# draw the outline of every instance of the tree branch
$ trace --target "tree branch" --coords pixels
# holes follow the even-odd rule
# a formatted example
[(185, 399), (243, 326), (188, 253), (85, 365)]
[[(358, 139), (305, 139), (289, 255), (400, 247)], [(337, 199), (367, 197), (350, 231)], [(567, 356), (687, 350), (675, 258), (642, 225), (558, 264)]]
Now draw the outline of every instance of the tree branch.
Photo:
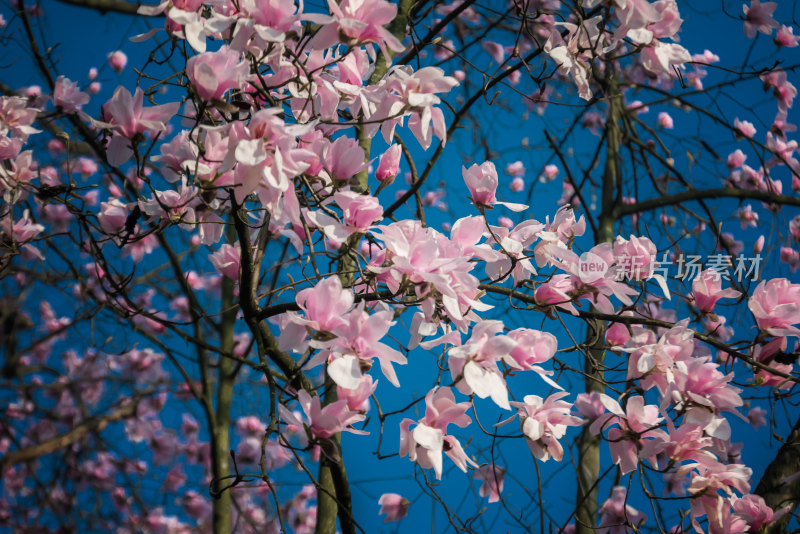
[(49, 454), (73, 444), (90, 434), (96, 434), (102, 432), (108, 424), (133, 416), (136, 412), (137, 402), (129, 402), (124, 404), (107, 414), (81, 423), (65, 433), (33, 446), (11, 452), (0, 458), (0, 480), (9, 468), (19, 463), (30, 461)]
[(105, 14), (111, 12), (129, 15), (144, 16), (163, 16), (163, 14), (153, 15), (146, 15), (138, 12), (139, 6), (151, 7), (155, 7), (157, 4), (146, 4), (139, 2), (130, 2), (123, 0), (58, 0), (59, 2), (70, 5), (94, 10)]
[(720, 189), (692, 190), (643, 201), (632, 204), (619, 204), (616, 209), (615, 214), (620, 217), (652, 210), (668, 206), (696, 200), (725, 197), (730, 198), (749, 199), (758, 200), (769, 203), (800, 207), (800, 198), (761, 191), (730, 188), (718, 188)]

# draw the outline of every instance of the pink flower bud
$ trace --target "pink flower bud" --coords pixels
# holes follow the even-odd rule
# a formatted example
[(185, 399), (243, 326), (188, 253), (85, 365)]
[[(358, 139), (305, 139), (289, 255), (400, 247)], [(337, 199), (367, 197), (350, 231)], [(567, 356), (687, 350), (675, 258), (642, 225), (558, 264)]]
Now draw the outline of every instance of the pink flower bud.
[(401, 146), (393, 143), (381, 157), (379, 163), (376, 173), (376, 178), (381, 182), (386, 182), (386, 185), (391, 184), (393, 182), (399, 171), (399, 166), (401, 155)]
[(734, 121), (734, 127), (738, 135), (744, 137), (751, 138), (755, 135), (756, 131), (755, 127), (751, 122), (747, 121), (740, 121), (737, 117)]
[(122, 51), (116, 50), (118, 51), (111, 52), (108, 56), (108, 64), (115, 72), (120, 73), (122, 72), (127, 64), (127, 56)]
[(658, 116), (658, 123), (661, 128), (666, 129), (673, 129), (673, 119), (669, 114), (665, 112), (661, 112)]
[(493, 162), (485, 162), (480, 165), (474, 164), (468, 169), (462, 167), (462, 174), (471, 195), (473, 201), (477, 206), (484, 207), (491, 207), (496, 203), (496, 199), (495, 195), (498, 184), (498, 176)]
[(764, 235), (760, 235), (753, 247), (754, 254), (759, 254), (763, 249), (765, 241), (765, 237)]

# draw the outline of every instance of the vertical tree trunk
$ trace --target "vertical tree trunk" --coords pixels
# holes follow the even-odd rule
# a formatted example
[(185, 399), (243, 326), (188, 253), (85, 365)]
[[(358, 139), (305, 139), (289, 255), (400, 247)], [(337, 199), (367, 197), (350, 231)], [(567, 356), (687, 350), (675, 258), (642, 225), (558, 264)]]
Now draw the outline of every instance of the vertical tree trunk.
[[(234, 326), (236, 319), (237, 309), (234, 305), (233, 281), (223, 276), (222, 289), (222, 313), (220, 329), (220, 354), (217, 378), (217, 390), (215, 416), (211, 439), (211, 451), (212, 475), (215, 481), (214, 490), (216, 492), (230, 484), (230, 479), (221, 479), (230, 475), (230, 415), (232, 396), (236, 370), (234, 360), (225, 356), (233, 352), (234, 340)], [(231, 492), (227, 490), (213, 498), (213, 534), (229, 534), (231, 530)]]
[(798, 418), (792, 431), (765, 472), (754, 492), (764, 498), (766, 504), (776, 511), (786, 506), (790, 506), (790, 511), (783, 518), (764, 529), (764, 534), (778, 534), (786, 531), (787, 524), (791, 518), (791, 513), (797, 506), (800, 501), (800, 476), (796, 476), (793, 480), (785, 481), (792, 476), (800, 473), (800, 418)]
[[(602, 204), (595, 243), (611, 242), (614, 237), (615, 210), (617, 185), (620, 179), (620, 172), (618, 160), (619, 124), (622, 102), (615, 78), (610, 73), (607, 88), (608, 102), (606, 162), (602, 182)], [(591, 434), (587, 425), (583, 430), (579, 441), (578, 483), (576, 508), (576, 533), (581, 534), (592, 534), (596, 531), (598, 502), (597, 484), (600, 465), (600, 448), (601, 438)], [(603, 393), (605, 389), (603, 365), (604, 353), (604, 323), (597, 320), (594, 324), (594, 330), (587, 333), (588, 339), (592, 344), (584, 363), (585, 379), (585, 389), (587, 393), (596, 392)]]

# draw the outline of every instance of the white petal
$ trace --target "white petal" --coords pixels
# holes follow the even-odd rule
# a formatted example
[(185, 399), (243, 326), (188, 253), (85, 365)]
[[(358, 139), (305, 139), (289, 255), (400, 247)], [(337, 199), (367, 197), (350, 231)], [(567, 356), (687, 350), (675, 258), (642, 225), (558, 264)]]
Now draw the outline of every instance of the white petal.
[(328, 364), (327, 373), (337, 385), (350, 390), (355, 389), (359, 386), (362, 375), (359, 363), (358, 358), (353, 355), (346, 355), (337, 358)]

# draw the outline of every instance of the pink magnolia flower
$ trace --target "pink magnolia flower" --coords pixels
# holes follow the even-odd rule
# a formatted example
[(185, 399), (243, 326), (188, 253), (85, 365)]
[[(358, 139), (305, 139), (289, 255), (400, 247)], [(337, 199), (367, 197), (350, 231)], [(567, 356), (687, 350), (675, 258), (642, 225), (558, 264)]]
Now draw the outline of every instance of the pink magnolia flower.
[(399, 521), (407, 515), (409, 507), (411, 503), (407, 499), (396, 493), (385, 493), (380, 498), (378, 503), (381, 507), (379, 514), (386, 514), (385, 523)]
[[(392, 311), (387, 310), (370, 313), (365, 312), (363, 303), (344, 317), (345, 323), (333, 330), (337, 337), (327, 341), (314, 340), (310, 343), (314, 348), (326, 349), (310, 362), (310, 366), (321, 362), (326, 358), (329, 360), (328, 372), (337, 384), (350, 389), (358, 387), (362, 374), (362, 367), (369, 369), (374, 358), (378, 359), (382, 373), (396, 388), (400, 385), (392, 364), (397, 363), (404, 366), (407, 362), (406, 356), (380, 341), (394, 324)], [(331, 307), (330, 303), (326, 301), (325, 306)]]
[(505, 51), (504, 47), (500, 44), (496, 42), (492, 41), (482, 41), (481, 46), (492, 58), (495, 62), (499, 64), (503, 63), (505, 55)]
[(556, 274), (537, 287), (534, 293), (534, 298), (539, 305), (557, 307), (577, 316), (577, 309), (572, 305), (573, 297), (569, 294), (573, 288), (573, 284), (570, 276), (566, 274)]
[(116, 72), (120, 74), (127, 64), (127, 56), (121, 51), (117, 50), (108, 54), (107, 60), (109, 65)]
[(537, 364), (545, 363), (550, 360), (554, 356), (557, 349), (557, 341), (555, 336), (549, 333), (527, 328), (518, 328), (508, 333), (508, 337), (517, 343), (504, 359), (510, 365), (519, 369), (528, 370), (535, 369)]
[(45, 226), (33, 222), (30, 218), (30, 214), (29, 210), (25, 210), (21, 218), (12, 224), (12, 216), (7, 216), (0, 219), (0, 230), (8, 236), (10, 236), (13, 243), (21, 245), (23, 256), (29, 260), (35, 258), (41, 260), (45, 259), (40, 250), (30, 243), (30, 242), (45, 230)]
[(737, 168), (742, 166), (748, 157), (739, 149), (728, 155), (727, 161), (727, 165), (729, 169)]
[(757, 227), (758, 219), (758, 213), (752, 210), (752, 206), (748, 204), (743, 208), (738, 210), (737, 215), (740, 221), (741, 227), (743, 230), (750, 226), (753, 227)]
[(241, 417), (236, 420), (235, 425), (238, 433), (243, 436), (248, 437), (259, 437), (263, 435), (267, 428), (267, 425), (255, 416), (247, 416), (245, 417)]
[(474, 326), (470, 339), (462, 345), (453, 347), (448, 351), (451, 375), (457, 383), (458, 390), (465, 394), (473, 393), (480, 398), (490, 397), (497, 405), (504, 409), (510, 409), (507, 387), (502, 374), (497, 367), (497, 361), (508, 357), (517, 344), (510, 336), (502, 335), (496, 335), (503, 330), (503, 322), (486, 320), (481, 322)]
[(356, 174), (367, 167), (364, 151), (353, 138), (343, 136), (338, 138), (329, 145), (325, 151), (324, 164), (333, 179), (340, 180), (348, 180)]
[[(490, 308), (475, 298), (479, 295), (478, 280), (470, 272), (476, 264), (470, 260), (481, 247), (471, 247), (482, 237), (481, 220), (477, 217), (464, 224), (453, 225), (452, 240), (430, 227), (423, 227), (419, 221), (408, 220), (377, 227), (382, 233), (373, 233), (376, 239), (383, 241), (386, 251), (374, 257), (368, 269), (379, 276), (380, 281), (385, 282), (392, 291), (398, 291), (401, 283), (409, 282), (417, 285), (417, 295), (422, 298), (432, 297), (430, 302), (441, 302), (442, 308), (438, 310), (436, 306), (422, 306), (427, 321), (431, 322), (436, 314), (446, 315), (462, 332), (467, 330), (467, 321), (464, 314), (470, 309), (482, 312)], [(460, 240), (459, 235), (466, 241)]]
[(549, 164), (544, 167), (543, 173), (540, 179), (545, 182), (550, 182), (554, 180), (557, 176), (559, 172), (559, 168), (555, 165)]
[(409, 428), (415, 422), (410, 419), (404, 419), (400, 426), (400, 438), (399, 453), (401, 457), (407, 455), (412, 462), (417, 462), (422, 468), (429, 469), (433, 467), (437, 480), (441, 478), (442, 468), (442, 453), (444, 445), (444, 432), (440, 429), (431, 427), (423, 423), (418, 423), (413, 431)]
[(7, 131), (10, 136), (22, 140), (27, 140), (29, 135), (41, 132), (31, 126), (35, 121), (40, 110), (34, 107), (30, 106), (27, 99), (15, 96), (14, 97), (4, 96), (0, 98), (0, 125), (2, 125), (1, 131)]
[(772, 16), (778, 5), (777, 2), (767, 2), (761, 3), (760, 0), (752, 0), (750, 6), (743, 5), (743, 11), (745, 16), (744, 29), (745, 35), (749, 38), (753, 38), (758, 31), (768, 35), (772, 33), (773, 29), (780, 25)]
[(98, 221), (102, 229), (109, 234), (116, 234), (124, 228), (129, 214), (127, 204), (118, 199), (111, 199), (110, 202), (101, 202), (101, 211), (98, 215)]
[(773, 335), (791, 335), (796, 336), (800, 335), (800, 329), (793, 326), (800, 322), (800, 284), (792, 284), (787, 279), (781, 278), (762, 282), (757, 286), (748, 302), (748, 306), (755, 318), (759, 328)]
[(203, 100), (208, 101), (221, 98), (228, 90), (241, 88), (249, 73), (249, 64), (241, 58), (241, 52), (232, 50), (227, 46), (223, 46), (216, 52), (206, 52), (189, 58), (186, 64), (186, 73), (197, 93)]
[(23, 141), (19, 139), (13, 139), (6, 136), (0, 136), (0, 161), (4, 161), (16, 158), (19, 154), (23, 145)]
[[(312, 397), (306, 390), (300, 390), (297, 395), (298, 401), (307, 418), (309, 428), (314, 435), (320, 438), (329, 438), (342, 431), (346, 431), (357, 434), (366, 434), (366, 432), (354, 429), (350, 425), (365, 419), (365, 415), (349, 410), (347, 400), (340, 400), (322, 407), (319, 395)], [(302, 424), (285, 406), (279, 405), (280, 411), (286, 422), (302, 426)]]
[(454, 395), (450, 387), (440, 387), (430, 390), (426, 396), (426, 410), (423, 422), (433, 428), (438, 428), (445, 432), (449, 424), (454, 424), (462, 428), (468, 426), (471, 422), (471, 418), (465, 414), (470, 407), (469, 402), (456, 403)]
[(791, 272), (795, 273), (800, 265), (800, 252), (795, 250), (790, 247), (781, 247), (780, 252), (780, 262), (785, 263), (789, 266)]
[(505, 216), (502, 216), (498, 218), (498, 224), (507, 229), (510, 229), (514, 227), (514, 223), (510, 218)]
[(699, 274), (694, 280), (692, 286), (695, 303), (699, 310), (704, 313), (712, 312), (717, 301), (722, 298), (738, 298), (742, 293), (731, 288), (722, 290), (721, 284), (722, 278), (719, 272), (712, 269), (706, 269)]
[(179, 102), (143, 108), (143, 91), (138, 87), (133, 96), (126, 88), (119, 86), (112, 97), (103, 107), (103, 112), (114, 134), (108, 146), (108, 160), (113, 165), (118, 166), (124, 163), (134, 154), (130, 144), (138, 134), (150, 134), (166, 131), (166, 125), (178, 110), (180, 106)]
[(387, 47), (396, 52), (402, 51), (404, 48), (401, 42), (389, 31), (383, 26), (393, 21), (397, 13), (397, 6), (385, 0), (344, 0), (340, 2), (333, 0), (328, 0), (328, 7), (336, 22), (330, 26), (337, 29), (338, 34), (344, 43), (350, 45), (368, 43), (376, 43), (388, 58)]
[[(462, 471), (466, 472), (468, 464), (478, 467), (465, 453), (460, 443), (454, 436), (446, 435), (447, 427), (451, 422), (461, 427), (469, 426), (471, 419), (463, 413), (469, 408), (468, 403), (455, 403), (453, 395), (449, 387), (430, 391), (426, 396), (426, 415), (424, 419), (416, 423), (412, 420), (407, 418), (402, 421), (400, 427), (400, 437), (399, 456), (408, 456), (410, 460), (417, 463), (425, 469), (434, 468), (437, 480), (441, 478), (442, 470), (442, 452), (446, 453)], [(412, 424), (416, 424), (415, 428), (411, 431)]]
[(437, 94), (448, 92), (459, 83), (455, 78), (445, 75), (442, 69), (431, 66), (422, 68), (416, 71), (407, 66), (394, 66), (375, 90), (374, 97), (379, 101), (373, 118), (386, 117), (383, 125), (374, 124), (371, 128), (367, 126), (367, 133), (380, 127), (385, 140), (391, 142), (395, 126), (402, 123), (403, 117), (396, 116), (405, 109), (411, 115), (407, 125), (424, 150), (430, 146), (434, 134), (445, 144), (447, 139), (445, 118), (441, 109), (437, 106), (441, 101)]
[(767, 412), (761, 407), (757, 406), (750, 408), (746, 416), (751, 425), (755, 428), (767, 425), (767, 421), (765, 417)]
[(626, 534), (631, 531), (630, 526), (642, 526), (647, 520), (647, 516), (641, 512), (626, 504), (627, 498), (627, 489), (623, 486), (615, 486), (612, 490), (612, 494), (600, 507), (599, 512), (601, 521), (598, 530), (598, 534)]
[(751, 122), (747, 121), (741, 121), (737, 118), (735, 118), (734, 123), (734, 127), (738, 134), (742, 136), (747, 138), (751, 138), (755, 135), (756, 131), (755, 127)]
[[(663, 419), (659, 416), (659, 408), (654, 405), (645, 405), (643, 396), (634, 396), (629, 398), (625, 410), (625, 415), (611, 418), (604, 422), (604, 426), (618, 424), (620, 428), (610, 428), (608, 435), (609, 445), (612, 461), (619, 465), (623, 475), (636, 469), (641, 450), (646, 443), (651, 440), (662, 440), (667, 436), (665, 432), (656, 428)], [(648, 459), (653, 466), (657, 465), (656, 459), (652, 457)], [(591, 427), (596, 430), (597, 420)]]
[(353, 411), (366, 412), (369, 410), (369, 401), (370, 397), (374, 392), (377, 386), (378, 381), (374, 381), (370, 375), (365, 374), (361, 376), (359, 385), (356, 388), (350, 389), (339, 386), (337, 386), (337, 398), (347, 400), (348, 408)]
[(59, 76), (54, 89), (53, 96), (54, 103), (57, 107), (61, 107), (62, 111), (66, 113), (73, 113), (81, 110), (82, 106), (89, 102), (90, 98), (88, 94), (81, 92), (78, 87), (77, 82), (73, 82), (63, 76)]
[(764, 83), (764, 90), (772, 88), (772, 95), (777, 99), (779, 113), (786, 114), (792, 106), (794, 97), (797, 97), (797, 89), (792, 83), (788, 81), (786, 71), (782, 70), (772, 70), (758, 76)]
[[(774, 361), (774, 357), (782, 352), (786, 352), (787, 346), (787, 337), (777, 337), (762, 345), (756, 345), (752, 350), (752, 356), (757, 360), (767, 364), (770, 368), (787, 374), (792, 372), (793, 368), (793, 364), (784, 364)], [(772, 373), (767, 370), (760, 369), (755, 375), (755, 380), (757, 384), (775, 387), (779, 389), (787, 389), (791, 387), (793, 383), (780, 376)]]
[(732, 499), (732, 507), (736, 515), (747, 523), (750, 532), (760, 532), (762, 527), (778, 520), (788, 512), (788, 507), (775, 512), (769, 507), (761, 496), (752, 494), (748, 494), (739, 499)]
[(479, 492), (480, 497), (489, 496), (488, 503), (498, 502), (503, 489), (505, 473), (505, 468), (493, 464), (487, 464), (476, 470), (473, 476), (474, 479), (482, 482)]
[(354, 298), (352, 291), (343, 288), (341, 282), (337, 276), (329, 276), (318, 283), (315, 287), (302, 290), (297, 294), (296, 302), (305, 313), (304, 319), (294, 315), (290, 316), (294, 322), (307, 326), (318, 331), (333, 332), (337, 328), (347, 324), (346, 316), (353, 306)]
[[(622, 322), (614, 322), (606, 329), (605, 336), (605, 341), (613, 347), (624, 347), (631, 337), (631, 331), (629, 326)], [(629, 311), (625, 311), (620, 314), (622, 316), (633, 316), (633, 313)]]
[(376, 179), (381, 182), (381, 186), (388, 185), (393, 182), (399, 171), (399, 167), (402, 151), (401, 146), (393, 143), (381, 157), (376, 172)]
[[(209, 499), (204, 497), (192, 490), (188, 490), (181, 500), (184, 511), (191, 517), (198, 519), (210, 516), (212, 511), (212, 505)], [(160, 508), (158, 511), (161, 512)]]
[[(707, 462), (683, 467), (697, 468), (697, 473), (692, 478), (688, 491), (691, 496), (695, 496), (705, 493), (709, 495), (715, 494), (718, 490), (722, 490), (729, 494), (735, 489), (742, 493), (748, 493), (750, 489), (749, 481), (753, 470), (741, 464), (725, 464), (718, 462)], [(694, 502), (691, 510), (695, 513)]]
[(658, 123), (661, 128), (666, 129), (673, 129), (673, 125), (674, 126), (672, 117), (666, 112), (660, 112), (658, 116)]
[(512, 192), (522, 192), (525, 188), (525, 182), (523, 178), (517, 175), (512, 181), (509, 186)]
[(209, 259), (217, 271), (231, 280), (238, 281), (239, 279), (240, 262), (241, 258), (240, 244), (238, 242), (233, 245), (227, 244), (221, 245), (219, 249), (209, 256)]
[(366, 233), (376, 221), (382, 219), (383, 214), (383, 210), (377, 198), (371, 195), (364, 195), (351, 191), (340, 191), (335, 193), (333, 198), (342, 210), (342, 218), (345, 226), (349, 233)]
[(505, 171), (508, 174), (514, 177), (521, 177), (525, 175), (526, 171), (524, 164), (520, 161), (517, 161), (507, 164)]
[(523, 433), (526, 437), (531, 452), (538, 460), (547, 461), (552, 457), (559, 463), (563, 456), (563, 447), (559, 441), (565, 434), (568, 426), (580, 426), (583, 422), (581, 418), (570, 415), (571, 404), (561, 399), (569, 394), (566, 392), (559, 392), (549, 396), (544, 401), (541, 397), (534, 395), (528, 395), (524, 397), (523, 402), (510, 402), (513, 406), (517, 407)]
[(646, 237), (639, 237), (631, 235), (630, 240), (626, 240), (620, 236), (617, 237), (613, 245), (613, 254), (623, 277), (635, 280), (642, 280), (653, 274), (653, 263), (655, 260), (657, 250), (653, 242)]
[(780, 47), (796, 47), (800, 41), (800, 36), (793, 36), (793, 26), (781, 25), (773, 39), (776, 45)]

